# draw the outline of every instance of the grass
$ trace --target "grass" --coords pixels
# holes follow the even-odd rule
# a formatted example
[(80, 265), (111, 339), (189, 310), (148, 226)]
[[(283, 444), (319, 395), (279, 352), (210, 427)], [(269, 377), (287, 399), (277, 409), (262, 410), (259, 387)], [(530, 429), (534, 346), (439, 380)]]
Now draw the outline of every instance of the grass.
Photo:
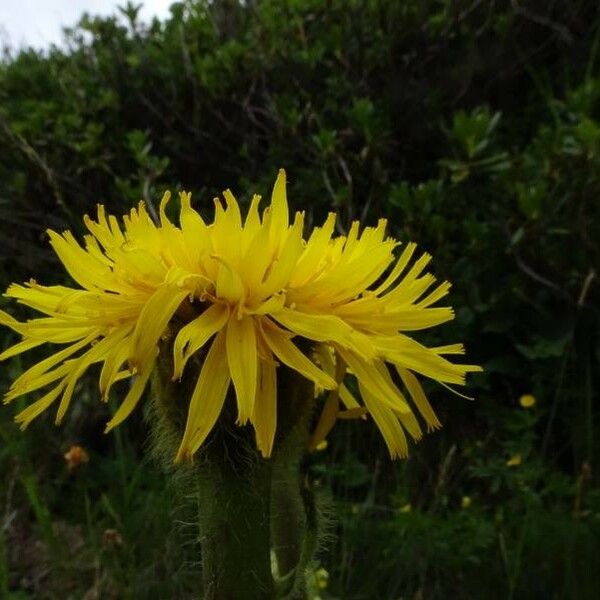
[[(543, 432), (537, 435), (539, 416), (519, 408), (501, 417), (505, 427), (486, 439), (463, 439), (460, 443), (444, 447), (446, 437), (441, 432), (423, 442), (409, 462), (390, 463), (375, 433), (366, 424), (344, 423), (334, 432), (327, 450), (312, 456), (307, 466), (309, 477), (331, 499), (338, 517), (332, 537), (313, 568), (324, 567), (330, 574), (328, 585), (318, 593), (323, 600), (413, 597), (442, 598), (543, 598), (551, 589), (556, 598), (592, 598), (599, 574), (591, 568), (600, 531), (600, 493), (585, 477), (575, 480), (548, 470), (533, 450)], [(76, 598), (196, 598), (201, 580), (197, 534), (190, 503), (177, 506), (162, 473), (145, 455), (146, 434), (140, 417), (106, 437), (98, 436), (100, 419), (85, 397), (64, 428), (55, 428), (45, 416), (23, 435), (10, 420), (11, 409), (0, 411), (0, 471), (3, 477), (0, 498), (0, 597), (49, 600)], [(91, 460), (69, 473), (63, 454), (73, 441), (86, 446)], [(506, 467), (506, 455), (518, 448), (525, 461), (517, 468)], [(471, 505), (463, 506), (462, 497), (469, 496)]]

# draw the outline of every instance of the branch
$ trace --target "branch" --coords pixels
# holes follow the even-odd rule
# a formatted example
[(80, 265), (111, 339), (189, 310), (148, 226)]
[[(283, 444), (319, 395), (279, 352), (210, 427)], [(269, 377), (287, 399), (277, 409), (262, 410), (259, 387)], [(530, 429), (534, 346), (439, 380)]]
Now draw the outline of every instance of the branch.
[(73, 216), (65, 202), (54, 174), (50, 167), (40, 154), (29, 144), (25, 138), (18, 133), (13, 131), (8, 123), (2, 114), (0, 114), (0, 131), (12, 144), (15, 147), (23, 153), (30, 162), (42, 172), (48, 184), (52, 189), (56, 203), (67, 218), (71, 221)]

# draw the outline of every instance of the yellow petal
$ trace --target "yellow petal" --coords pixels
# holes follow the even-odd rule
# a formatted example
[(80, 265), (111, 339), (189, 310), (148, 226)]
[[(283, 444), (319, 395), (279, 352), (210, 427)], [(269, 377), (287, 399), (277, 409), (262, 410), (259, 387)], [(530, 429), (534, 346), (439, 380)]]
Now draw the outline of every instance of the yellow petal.
[(247, 314), (262, 315), (272, 314), (281, 310), (285, 305), (286, 298), (284, 293), (271, 296), (269, 298), (254, 308), (248, 307), (244, 307), (243, 312), (247, 312)]
[(252, 414), (255, 400), (258, 364), (256, 335), (254, 322), (252, 317), (245, 317), (238, 319), (233, 315), (228, 321), (226, 333), (226, 339), (227, 359), (231, 376), (236, 391), (238, 410), (238, 424), (245, 424)]
[(294, 290), (294, 302), (323, 303), (335, 304), (352, 299), (366, 290), (366, 288), (379, 278), (393, 259), (393, 242), (387, 241), (368, 248), (354, 256), (343, 254), (334, 268), (330, 268), (314, 281), (304, 284), (301, 289)]
[(269, 296), (278, 292), (287, 284), (299, 258), (303, 250), (302, 232), (304, 216), (301, 212), (297, 214), (295, 222), (288, 235), (286, 240), (282, 243), (279, 255), (264, 282), (260, 287), (259, 293), (261, 297)]
[(411, 242), (407, 244), (394, 267), (382, 284), (371, 292), (375, 295), (379, 295), (386, 291), (398, 278), (404, 270), (408, 264), (416, 248), (416, 244)]
[(271, 247), (276, 248), (281, 245), (284, 233), (286, 233), (289, 223), (289, 211), (286, 192), (286, 175), (284, 170), (280, 169), (273, 189), (271, 203), (270, 237)]
[(17, 343), (3, 351), (0, 355), (0, 361), (6, 360), (8, 358), (15, 356), (38, 346), (46, 342), (42, 341), (44, 340), (26, 339)]
[(355, 375), (363, 388), (369, 390), (370, 394), (380, 401), (385, 403), (390, 409), (398, 411), (402, 413), (410, 413), (410, 408), (403, 396), (389, 378), (384, 376), (384, 369), (386, 373), (388, 368), (379, 361), (367, 362), (359, 356), (352, 352), (338, 347), (339, 352)]
[(109, 215), (108, 219), (109, 225), (110, 230), (114, 238), (116, 245), (119, 246), (125, 243), (125, 239), (120, 228), (117, 218), (113, 215)]
[(20, 322), (10, 315), (4, 311), (0, 309), (0, 324), (9, 327), (18, 333), (22, 333), (22, 326)]
[[(431, 260), (431, 255), (425, 252), (415, 263), (398, 285), (387, 292), (384, 297), (387, 302), (397, 302), (402, 303), (411, 287), (414, 285), (418, 277), (427, 266)], [(433, 276), (426, 277), (425, 281), (431, 283), (433, 282)]]
[(322, 342), (335, 342), (346, 348), (352, 348), (367, 358), (374, 358), (374, 350), (368, 337), (355, 330), (343, 320), (334, 315), (305, 313), (300, 311), (285, 308), (272, 315), (273, 318), (293, 332), (309, 339)]
[(435, 326), (454, 319), (454, 311), (449, 307), (440, 307), (438, 308), (395, 310), (386, 313), (368, 316), (346, 316), (347, 321), (356, 327), (360, 327), (365, 329), (378, 328), (382, 326), (392, 328), (396, 331), (415, 331)]
[(98, 333), (95, 333), (46, 358), (31, 367), (19, 376), (12, 384), (11, 390), (15, 390), (27, 386), (31, 382), (48, 371), (57, 364), (68, 358), (84, 347), (89, 344), (97, 338)]
[(229, 226), (237, 232), (241, 231), (242, 227), (242, 222), (240, 210), (239, 205), (236, 199), (231, 191), (228, 189), (223, 192), (223, 193), (227, 206), (226, 213), (229, 219)]
[(341, 383), (339, 393), (341, 399), (345, 407), (349, 410), (357, 410), (362, 408), (358, 402), (353, 395), (344, 384)]
[(334, 378), (324, 372), (320, 369), (301, 352), (289, 339), (289, 334), (277, 327), (273, 323), (269, 323), (261, 328), (261, 335), (271, 350), (277, 357), (281, 361), (291, 368), (297, 371), (305, 377), (325, 389), (334, 389), (337, 385)]
[(438, 381), (463, 385), (466, 372), (481, 370), (480, 368), (470, 365), (458, 365), (450, 362), (441, 356), (437, 352), (422, 345), (406, 335), (397, 335), (392, 337), (380, 336), (374, 338), (374, 343), (378, 350), (384, 355), (386, 360), (400, 367), (409, 369)]
[(339, 397), (347, 410), (363, 409), (348, 389), (345, 384), (341, 383), (344, 377), (345, 363), (344, 364), (344, 369), (339, 369), (339, 362), (344, 362), (340, 356), (336, 355), (334, 350), (325, 344), (319, 344), (316, 350), (315, 355), (318, 362), (328, 374), (335, 378), (339, 382), (338, 389)]
[(219, 299), (226, 300), (231, 303), (235, 303), (239, 302), (245, 298), (246, 293), (244, 284), (238, 273), (233, 268), (233, 267), (222, 260), (219, 260), (220, 264), (218, 270), (216, 286), (216, 294)]
[(30, 423), (34, 419), (51, 406), (51, 405), (58, 397), (64, 388), (65, 382), (63, 381), (41, 398), (26, 408), (15, 416), (15, 422), (20, 423), (21, 430), (24, 430)]
[(230, 376), (226, 352), (225, 329), (218, 333), (209, 350), (196, 385), (191, 397), (185, 431), (175, 461), (189, 460), (202, 444), (218, 419), (222, 409), (230, 382)]
[(210, 245), (210, 239), (208, 233), (208, 228), (201, 216), (191, 206), (191, 193), (181, 192), (180, 197), (181, 208), (180, 215), (180, 221), (182, 236), (191, 264), (196, 266), (202, 256), (208, 253)]
[(156, 290), (142, 310), (131, 338), (132, 362), (138, 371), (142, 370), (150, 359), (170, 320), (182, 302), (190, 291), (178, 289), (170, 286), (162, 286)]
[(106, 359), (102, 368), (99, 379), (99, 386), (102, 400), (107, 400), (111, 387), (115, 382), (121, 378), (120, 373), (121, 367), (129, 357), (130, 345), (128, 339), (124, 339), (119, 345), (118, 344)]
[(19, 325), (19, 331), (23, 336), (57, 344), (62, 344), (74, 342), (91, 336), (96, 337), (99, 331), (98, 326), (101, 322), (92, 318), (77, 320), (68, 318), (52, 317), (33, 319)]
[(394, 399), (390, 403), (387, 398), (382, 398), (397, 415), (404, 429), (406, 429), (415, 440), (420, 440), (422, 437), (422, 430), (403, 393), (396, 386), (391, 377), (387, 367), (383, 362), (378, 361), (374, 363), (374, 367), (385, 382), (388, 388), (394, 390)]
[(358, 407), (345, 410), (338, 412), (338, 419), (345, 420), (351, 420), (359, 418), (364, 418), (368, 413), (367, 407), (358, 406)]
[(436, 288), (427, 296), (414, 305), (419, 308), (426, 308), (433, 304), (439, 300), (443, 297), (447, 295), (451, 287), (450, 282), (445, 281)]
[(443, 346), (435, 347), (431, 347), (430, 350), (437, 354), (458, 354), (460, 355), (465, 354), (465, 348), (463, 344), (451, 344)]
[(276, 430), (277, 416), (277, 392), (276, 365), (270, 352), (269, 352), (265, 360), (261, 359), (259, 362), (259, 373), (257, 385), (256, 397), (253, 409), (252, 420), (255, 430), (257, 446), (263, 457), (268, 458), (271, 454)]
[(214, 253), (233, 265), (236, 268), (239, 264), (239, 260), (241, 253), (241, 245), (240, 243), (242, 231), (241, 215), (238, 204), (232, 193), (228, 189), (223, 193), (227, 204), (226, 210), (224, 210), (220, 201), (215, 198), (215, 219), (211, 232), (211, 236)]
[(365, 405), (381, 432), (392, 458), (401, 457), (406, 457), (408, 454), (408, 447), (406, 437), (396, 415), (393, 411), (380, 401), (371, 392), (368, 388), (359, 382), (360, 391), (365, 403)]
[(72, 370), (74, 361), (67, 361), (55, 369), (29, 379), (23, 384), (16, 387), (13, 385), (5, 395), (3, 402), (7, 404), (18, 397), (36, 390), (45, 386), (65, 376)]
[(334, 426), (338, 416), (339, 410), (339, 394), (337, 389), (333, 389), (329, 394), (309, 443), (309, 450), (314, 451), (321, 442), (323, 442)]
[(180, 219), (181, 228), (192, 240), (195, 236), (200, 240), (206, 233), (207, 226), (199, 213), (191, 207), (191, 193), (187, 192), (181, 192), (179, 195), (181, 204)]
[(127, 333), (128, 329), (117, 329), (99, 341), (83, 354), (73, 361), (73, 368), (68, 376), (65, 380), (67, 384), (59, 405), (55, 421), (57, 425), (61, 423), (72, 398), (77, 382), (91, 364), (104, 360), (111, 350), (121, 342)]
[(272, 263), (273, 255), (268, 242), (268, 230), (264, 224), (258, 230), (249, 244), (245, 254), (241, 257), (240, 264), (240, 274), (248, 289), (252, 292), (259, 288)]
[(115, 247), (116, 245), (114, 237), (107, 220), (105, 210), (103, 205), (97, 204), (97, 222), (93, 221), (88, 215), (84, 215), (84, 222), (89, 231), (103, 246), (105, 250), (109, 250)]
[(128, 393), (112, 418), (107, 424), (104, 432), (107, 433), (126, 419), (131, 413), (139, 401), (154, 367), (155, 361), (159, 351), (155, 350), (154, 355), (141, 371), (135, 378)]
[(86, 289), (95, 290), (99, 288), (115, 290), (115, 282), (110, 268), (80, 247), (70, 232), (65, 232), (64, 237), (51, 230), (48, 230), (51, 245), (62, 263), (73, 279)]
[(134, 291), (144, 290), (152, 291), (163, 282), (167, 273), (167, 268), (162, 259), (156, 255), (162, 253), (158, 248), (151, 252), (145, 249), (137, 247), (133, 245), (119, 247), (119, 251), (115, 253), (115, 264), (113, 270), (114, 276), (120, 280), (128, 280), (134, 287), (125, 292), (130, 294)]
[(336, 373), (336, 369), (335, 354), (334, 350), (329, 345), (325, 344), (318, 344), (315, 350), (315, 357), (317, 362), (327, 373), (333, 377), (335, 377)]
[(216, 333), (221, 330), (226, 323), (229, 316), (229, 310), (227, 305), (219, 304), (213, 304), (206, 309), (202, 314), (182, 328), (177, 335), (173, 345), (174, 359), (174, 372), (173, 379), (180, 379), (182, 375), (184, 367), (191, 356), (196, 352)]
[(355, 247), (357, 243), (360, 229), (360, 221), (353, 221), (347, 234), (345, 243), (344, 248), (345, 251), (352, 251)]
[(261, 195), (254, 194), (249, 208), (246, 217), (243, 229), (242, 242), (242, 248), (243, 252), (247, 251), (250, 243), (254, 238), (260, 229), (261, 223), (258, 209), (261, 199)]
[(164, 193), (160, 202), (159, 208), (160, 224), (164, 228), (171, 226), (172, 228), (172, 224), (166, 215), (166, 208), (171, 198), (171, 192), (167, 190)]
[[(23, 305), (31, 307), (40, 312), (51, 315), (69, 310), (71, 314), (76, 302), (86, 296), (90, 295), (98, 298), (97, 294), (80, 290), (76, 290), (61, 286), (42, 286), (36, 283), (31, 282), (25, 285), (11, 284), (8, 288), (5, 294), (6, 297), (15, 298)], [(78, 314), (83, 314), (79, 310)]]
[(83, 235), (86, 251), (100, 262), (110, 267), (114, 266), (113, 265), (113, 261), (106, 256), (103, 252), (97, 240), (94, 236), (87, 234)]
[(290, 281), (290, 287), (298, 287), (317, 277), (320, 272), (319, 268), (326, 253), (327, 248), (334, 230), (336, 218), (335, 213), (329, 213), (326, 221), (322, 227), (314, 229), (298, 262)]
[(415, 405), (425, 420), (430, 431), (438, 428), (442, 426), (430, 404), (420, 383), (413, 373), (404, 368), (397, 367), (397, 370)]

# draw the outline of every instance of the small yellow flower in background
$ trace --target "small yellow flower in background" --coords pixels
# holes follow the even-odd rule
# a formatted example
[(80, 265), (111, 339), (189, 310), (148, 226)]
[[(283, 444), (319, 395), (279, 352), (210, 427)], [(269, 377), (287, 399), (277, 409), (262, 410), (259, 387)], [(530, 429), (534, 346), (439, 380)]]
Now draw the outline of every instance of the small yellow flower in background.
[(533, 395), (529, 394), (525, 394), (520, 397), (519, 402), (522, 408), (529, 408), (533, 407), (536, 403), (536, 399)]
[(463, 496), (461, 500), (461, 506), (463, 509), (467, 509), (471, 506), (472, 502), (471, 498), (468, 496)]
[[(435, 276), (424, 272), (432, 256), (424, 254), (416, 259), (416, 244), (409, 243), (396, 255), (400, 243), (386, 234), (386, 220), (362, 230), (356, 221), (345, 236), (334, 235), (336, 215), (330, 214), (323, 225), (304, 235), (304, 212), (299, 212), (289, 221), (285, 172), (279, 172), (268, 208), (259, 213), (260, 196), (254, 196), (244, 219), (232, 193), (228, 189), (215, 203), (214, 221), (208, 224), (191, 206), (191, 194), (180, 193), (179, 225), (170, 221), (165, 212), (171, 196), (166, 192), (161, 202), (159, 223), (153, 222), (142, 202), (120, 221), (98, 205), (97, 218), (83, 217), (88, 231), (80, 245), (71, 232), (49, 232), (51, 246), (79, 288), (30, 283), (10, 286), (5, 295), (43, 314), (22, 323), (0, 310), (0, 323), (20, 334), (23, 339), (0, 354), (0, 361), (47, 343), (60, 347), (15, 379), (4, 401), (45, 388), (43, 395), (15, 417), (22, 428), (56, 403), (56, 424), (61, 422), (70, 404), (78, 381), (92, 364), (100, 363), (99, 392), (105, 402), (114, 383), (129, 379), (130, 385), (121, 405), (107, 425), (107, 431), (122, 423), (137, 406), (161, 351), (173, 353), (173, 380), (180, 380), (191, 358), (202, 353), (202, 366), (189, 401), (187, 423), (175, 461), (188, 460), (201, 447), (219, 417), (231, 384), (237, 400), (237, 424), (254, 426), (257, 447), (265, 458), (271, 455), (277, 423), (277, 372), (282, 366), (292, 369), (329, 394), (313, 440), (316, 446), (339, 418), (373, 417), (393, 457), (408, 455), (407, 433), (416, 441), (422, 437), (417, 411), (430, 431), (441, 426), (418, 380), (417, 374), (445, 384), (464, 385), (466, 373), (481, 370), (478, 366), (451, 363), (445, 356), (464, 354), (462, 343), (428, 348), (411, 337), (412, 332), (430, 328), (453, 319), (451, 306), (433, 307), (451, 289), (447, 281), (434, 286)], [(361, 399), (356, 399), (345, 382), (354, 377)]]
[(412, 510), (412, 506), (409, 502), (398, 509), (398, 512), (403, 514), (410, 513)]
[(328, 446), (328, 442), (325, 438), (324, 440), (317, 444), (315, 448), (316, 451), (324, 451)]
[(323, 589), (327, 588), (329, 581), (329, 574), (327, 570), (321, 567), (315, 573), (315, 578), (318, 589)]
[(69, 471), (72, 472), (78, 468), (82, 464), (89, 462), (89, 457), (85, 449), (78, 445), (74, 445), (69, 448), (69, 450), (64, 454), (64, 458), (67, 464)]
[(522, 464), (522, 458), (520, 454), (516, 454), (507, 460), (506, 465), (506, 466), (511, 467), (516, 467)]

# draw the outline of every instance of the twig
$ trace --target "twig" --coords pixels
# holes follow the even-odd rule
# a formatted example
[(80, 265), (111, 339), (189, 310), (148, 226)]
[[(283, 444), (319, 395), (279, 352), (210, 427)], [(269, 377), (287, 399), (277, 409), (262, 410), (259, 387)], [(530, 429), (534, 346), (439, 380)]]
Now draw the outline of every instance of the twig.
[(557, 284), (547, 279), (539, 274), (526, 264), (517, 252), (513, 250), (512, 253), (520, 269), (531, 278), (541, 284), (547, 287), (564, 295), (565, 294), (561, 287)]
[(518, 0), (511, 0), (511, 6), (516, 13), (531, 21), (555, 31), (566, 43), (571, 44), (573, 43), (573, 36), (567, 27), (561, 24), (557, 23), (546, 17), (537, 14), (530, 10), (519, 5)]
[(584, 304), (590, 287), (592, 283), (596, 276), (596, 273), (594, 269), (591, 269), (585, 279), (577, 302), (577, 306), (581, 308)]
[(39, 169), (43, 172), (47, 182), (51, 188), (58, 206), (70, 221), (72, 218), (72, 214), (65, 202), (56, 179), (52, 170), (47, 163), (27, 141), (25, 138), (18, 133), (13, 131), (8, 123), (0, 113), (0, 132), (18, 149)]

